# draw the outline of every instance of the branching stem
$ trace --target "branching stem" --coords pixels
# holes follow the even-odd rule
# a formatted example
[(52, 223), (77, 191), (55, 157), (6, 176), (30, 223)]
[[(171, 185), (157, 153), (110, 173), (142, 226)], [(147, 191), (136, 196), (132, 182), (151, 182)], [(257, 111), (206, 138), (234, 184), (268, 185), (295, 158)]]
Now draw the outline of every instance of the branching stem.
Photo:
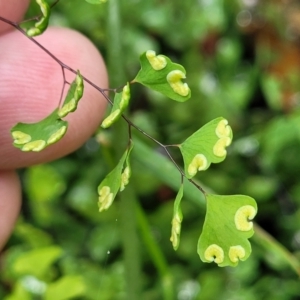
[[(20, 26), (21, 23), (14, 22), (0, 16), (0, 21), (10, 25), (13, 27), (25, 36), (48, 55), (56, 62), (59, 64), (62, 70), (63, 86), (61, 92), (58, 106), (61, 105), (65, 87), (65, 85), (69, 83), (66, 81), (65, 70), (68, 70), (76, 75), (77, 71), (67, 65), (59, 59), (51, 52), (41, 44), (34, 38), (27, 35), (25, 30)], [(169, 158), (176, 167), (181, 174), (182, 178), (187, 177), (182, 169), (176, 162), (167, 148), (173, 146), (179, 146), (177, 145), (165, 145), (154, 138), (139, 127), (130, 120), (123, 113), (122, 117), (127, 123), (129, 127), (129, 140), (132, 137), (131, 128), (135, 128), (139, 132), (152, 141), (164, 149), (165, 152)], [(83, 80), (94, 88), (99, 91), (109, 104), (112, 105), (113, 103), (109, 97), (106, 92), (111, 91), (115, 93), (123, 87), (111, 89), (103, 89), (98, 86), (86, 77), (82, 75)], [(193, 184), (197, 188), (205, 195), (206, 193), (202, 187), (193, 180), (187, 178), (187, 180)], [(52, 7), (56, 5), (60, 0), (56, 0), (51, 6)], [(30, 19), (25, 20), (24, 22), (31, 20), (35, 20), (38, 16)], [(130, 84), (134, 83), (134, 81), (131, 81)]]

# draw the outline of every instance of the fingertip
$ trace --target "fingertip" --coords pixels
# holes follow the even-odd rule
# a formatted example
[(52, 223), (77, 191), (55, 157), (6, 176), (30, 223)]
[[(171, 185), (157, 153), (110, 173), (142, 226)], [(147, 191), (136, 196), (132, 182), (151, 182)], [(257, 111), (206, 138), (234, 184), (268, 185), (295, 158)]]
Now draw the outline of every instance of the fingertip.
[[(9, 20), (10, 21), (16, 22), (21, 20), (27, 9), (30, 1), (28, 0), (0, 0), (0, 12), (1, 16)], [(2, 21), (0, 21), (0, 34), (4, 34), (3, 33), (8, 31), (11, 29), (13, 29), (12, 26)]]
[(8, 239), (13, 229), (19, 214), (21, 203), (20, 181), (15, 171), (1, 171), (0, 174), (0, 250), (4, 246)]
[[(63, 78), (62, 67), (52, 58), (29, 40), (21, 36), (19, 32), (13, 32), (2, 37), (6, 39), (3, 50), (4, 51), (2, 68), (0, 68), (0, 84), (1, 96), (4, 100), (2, 104), (3, 117), (0, 121), (0, 138), (3, 142), (0, 150), (0, 154), (3, 158), (0, 163), (0, 168), (17, 168), (52, 160), (72, 152), (86, 141), (98, 127), (105, 110), (106, 102), (102, 94), (90, 85), (85, 83), (84, 94), (75, 112), (65, 118), (69, 123), (68, 132), (62, 140), (38, 153), (26, 153), (14, 148), (10, 134), (10, 128), (18, 122), (37, 122), (49, 115), (58, 105), (63, 84)], [(100, 88), (108, 88), (108, 79), (105, 64), (98, 50), (88, 39), (81, 34), (70, 29), (58, 28), (49, 28), (46, 32), (36, 39), (61, 62), (78, 71)], [(66, 77), (69, 83), (74, 80), (76, 75), (66, 70)], [(18, 51), (21, 47), (22, 51)]]

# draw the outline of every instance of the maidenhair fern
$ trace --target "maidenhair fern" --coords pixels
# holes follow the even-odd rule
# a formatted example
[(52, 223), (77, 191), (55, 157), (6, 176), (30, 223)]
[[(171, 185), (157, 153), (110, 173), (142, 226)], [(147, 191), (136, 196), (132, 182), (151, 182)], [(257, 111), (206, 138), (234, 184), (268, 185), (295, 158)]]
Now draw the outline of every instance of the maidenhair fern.
[[(131, 95), (130, 90), (130, 85), (138, 83), (158, 92), (173, 100), (180, 102), (184, 102), (191, 98), (191, 91), (186, 81), (186, 70), (179, 64), (172, 62), (171, 59), (152, 50), (148, 50), (140, 56), (140, 63), (141, 67), (135, 78), (127, 83), (121, 89), (115, 89), (115, 96), (113, 102), (106, 96), (105, 91), (91, 82), (77, 71), (65, 65), (57, 59), (34, 40), (37, 45), (59, 63), (62, 68), (64, 78), (64, 70), (67, 69), (75, 74), (75, 79), (70, 85), (69, 90), (63, 102), (48, 116), (39, 122), (30, 124), (24, 123), (18, 123), (11, 130), (14, 146), (23, 151), (40, 151), (64, 137), (68, 127), (68, 122), (62, 119), (76, 110), (84, 91), (84, 82), (87, 82), (100, 91), (112, 105), (111, 111), (101, 124), (102, 128), (109, 128), (122, 117), (129, 125), (129, 138), (128, 145), (116, 166), (102, 181), (98, 187), (98, 204), (100, 212), (109, 209), (118, 193), (125, 189), (130, 182), (131, 171), (130, 158), (134, 144), (131, 131), (134, 127), (163, 148), (176, 166), (181, 175), (181, 184), (174, 203), (170, 241), (176, 251), (180, 245), (180, 237), (183, 215), (181, 208), (181, 202), (184, 197), (183, 181), (185, 177), (205, 195), (207, 206), (205, 220), (198, 243), (197, 252), (203, 262), (214, 262), (220, 266), (236, 266), (240, 260), (245, 261), (251, 253), (251, 246), (248, 240), (254, 233), (252, 220), (257, 212), (257, 206), (255, 200), (250, 197), (242, 195), (215, 195), (206, 193), (193, 179), (197, 172), (207, 170), (212, 163), (220, 163), (226, 158), (227, 150), (233, 140), (233, 133), (228, 121), (221, 116), (213, 120), (202, 127), (180, 144), (166, 146), (143, 131), (128, 119), (124, 114), (129, 105)], [(31, 28), (25, 31), (17, 24), (10, 22), (15, 27), (30, 38), (43, 32), (47, 28), (51, 9), (45, 0), (36, 0), (43, 14)], [(183, 169), (176, 163), (167, 149), (169, 147), (179, 148), (183, 158), (184, 165)], [(99, 3), (104, 1), (96, 0), (86, 0), (91, 3)]]

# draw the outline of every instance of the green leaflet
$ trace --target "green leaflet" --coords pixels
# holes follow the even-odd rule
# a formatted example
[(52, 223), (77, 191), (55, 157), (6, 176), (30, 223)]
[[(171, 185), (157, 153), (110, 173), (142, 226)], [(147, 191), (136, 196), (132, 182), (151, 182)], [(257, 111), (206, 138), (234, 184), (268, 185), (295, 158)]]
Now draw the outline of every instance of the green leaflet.
[(103, 121), (101, 125), (101, 127), (106, 128), (108, 128), (120, 118), (122, 114), (128, 106), (130, 98), (130, 92), (129, 83), (127, 83), (127, 84), (120, 93), (116, 93), (115, 96), (112, 109), (110, 113)]
[(36, 36), (41, 34), (47, 29), (49, 21), (51, 10), (50, 6), (49, 5), (46, 0), (36, 0), (36, 2), (40, 7), (42, 14), (42, 16), (39, 21), (36, 22), (33, 27), (30, 28), (26, 31), (27, 35), (31, 37)]
[(83, 277), (79, 275), (66, 275), (64, 276), (59, 278), (57, 281), (50, 283), (47, 284), (47, 288), (45, 293), (44, 300), (54, 300), (52, 299), (60, 300), (79, 298), (78, 297), (84, 298), (84, 293), (86, 289), (87, 288)]
[(196, 175), (197, 171), (205, 170), (209, 167), (211, 163), (218, 163), (224, 160), (227, 153), (225, 148), (231, 144), (232, 138), (232, 131), (226, 119), (220, 117), (213, 120), (206, 124), (193, 134), (184, 141), (183, 143), (179, 145), (184, 161), (184, 165), (186, 177), (190, 179), (191, 178)]
[(202, 233), (199, 239), (198, 244), (197, 251), (200, 257), (203, 262), (216, 262), (220, 267), (229, 266), (237, 266), (239, 260), (245, 261), (251, 254), (251, 245), (248, 240), (254, 233), (252, 220), (255, 216), (257, 212), (257, 205), (254, 199), (248, 196), (240, 195), (224, 196), (208, 194), (206, 195), (207, 205), (207, 210)]
[(171, 224), (172, 224), (171, 234), (171, 238), (170, 239), (172, 243), (174, 250), (177, 250), (179, 246), (180, 240), (181, 225), (183, 217), (180, 205), (182, 197), (183, 197), (183, 184), (182, 184), (178, 192), (174, 203), (173, 216)]
[[(98, 187), (98, 191), (99, 197), (98, 201), (99, 211), (107, 210), (113, 202), (120, 188), (121, 192), (128, 183), (131, 172), (129, 165), (129, 158), (128, 158), (133, 147), (132, 140), (128, 147), (119, 161), (117, 165), (103, 180)], [(124, 169), (124, 162), (127, 165)]]
[(78, 70), (75, 80), (72, 83), (65, 99), (62, 108), (56, 109), (49, 115), (41, 121), (34, 123), (18, 123), (11, 129), (11, 133), (14, 140), (14, 146), (24, 151), (33, 151), (38, 152), (50, 145), (60, 140), (65, 134), (67, 130), (68, 123), (60, 118), (77, 109), (78, 102), (82, 97), (84, 88), (83, 79)]
[(157, 55), (153, 50), (148, 50), (147, 52), (143, 53), (140, 57), (141, 68), (133, 82), (138, 82), (150, 88), (159, 92), (172, 99), (180, 102), (184, 102), (191, 97), (191, 92), (187, 84), (181, 81), (186, 78), (186, 73), (185, 69), (181, 65), (174, 63), (167, 57), (163, 55)]
[(72, 82), (69, 89), (63, 104), (61, 108), (59, 109), (58, 114), (59, 117), (64, 117), (70, 113), (70, 112), (74, 112), (77, 108), (78, 103), (80, 99), (81, 99), (83, 95), (84, 87), (83, 79), (78, 69), (77, 74), (75, 80)]
[(125, 167), (121, 175), (121, 180), (120, 191), (123, 191), (128, 183), (131, 176), (131, 172), (130, 157), (130, 153), (133, 147), (132, 141), (131, 140), (131, 145), (128, 151), (128, 154), (125, 161)]
[(15, 259), (12, 266), (13, 272), (20, 275), (27, 275), (29, 274), (37, 277), (38, 279), (46, 275), (44, 274), (49, 274), (49, 269), (58, 258), (63, 254), (63, 250), (57, 246), (49, 246), (47, 247), (37, 248), (23, 253)]
[(58, 118), (58, 109), (55, 109), (51, 114), (44, 119), (39, 122), (30, 124), (28, 123), (18, 123), (11, 129), (11, 133), (14, 140), (14, 146), (24, 151), (33, 151), (37, 152), (42, 150), (49, 145), (54, 143), (61, 139), (67, 131), (68, 123)]

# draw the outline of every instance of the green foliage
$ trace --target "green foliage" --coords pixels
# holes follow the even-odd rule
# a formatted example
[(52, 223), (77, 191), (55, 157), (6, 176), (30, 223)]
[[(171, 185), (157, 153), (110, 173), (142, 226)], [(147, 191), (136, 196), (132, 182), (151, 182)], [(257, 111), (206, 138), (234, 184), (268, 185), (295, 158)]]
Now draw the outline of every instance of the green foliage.
[(26, 252), (19, 256), (15, 261), (12, 267), (15, 274), (20, 275), (32, 275), (38, 277), (36, 278), (41, 278), (45, 276), (51, 266), (62, 254), (62, 249), (56, 246), (48, 246), (50, 247), (40, 248), (34, 249), (28, 252)]
[(11, 133), (14, 140), (14, 146), (24, 151), (33, 151), (38, 152), (42, 150), (46, 147), (58, 141), (63, 137), (67, 130), (68, 122), (61, 120), (58, 116), (58, 109), (55, 109), (51, 114), (44, 119), (39, 122), (35, 123), (18, 123), (11, 129)]
[(78, 69), (75, 80), (72, 82), (69, 88), (68, 92), (64, 101), (61, 108), (60, 108), (58, 112), (58, 116), (62, 118), (69, 114), (70, 112), (74, 112), (77, 108), (78, 103), (80, 99), (81, 99), (83, 95), (84, 87), (83, 79)]
[(63, 277), (57, 281), (48, 285), (45, 295), (45, 300), (50, 300), (55, 299), (59, 300), (70, 299), (84, 295), (86, 286), (85, 285), (81, 276), (75, 275), (69, 275)]
[(48, 202), (55, 199), (59, 196), (64, 192), (66, 188), (63, 176), (55, 170), (56, 169), (49, 165), (38, 165), (31, 168), (26, 171), (26, 191), (30, 196), (31, 198), (36, 199), (41, 202)]
[(140, 56), (141, 69), (135, 78), (133, 82), (138, 82), (152, 89), (161, 93), (174, 100), (181, 102), (188, 100), (191, 96), (191, 92), (187, 84), (181, 81), (186, 78), (186, 72), (184, 68), (180, 65), (172, 62), (169, 58), (163, 55), (156, 55), (155, 51), (149, 50)]
[(171, 237), (170, 239), (172, 243), (174, 250), (177, 250), (179, 246), (180, 240), (181, 225), (183, 218), (183, 217), (180, 205), (183, 195), (183, 185), (181, 185), (174, 202), (173, 215), (172, 222)]
[[(191, 179), (199, 171), (207, 170), (211, 163), (218, 163), (224, 160), (227, 153), (226, 148), (232, 143), (232, 131), (226, 119), (220, 117), (206, 124), (179, 145), (184, 161), (185, 177)], [(224, 218), (222, 226), (226, 229), (225, 234), (219, 233), (214, 227), (219, 211), (212, 205), (208, 205), (204, 228), (204, 233), (199, 240), (198, 251), (202, 260), (208, 262), (215, 261), (221, 266), (236, 266), (238, 261), (247, 259), (251, 251), (250, 243), (238, 240), (235, 242), (236, 235), (234, 230), (227, 225), (233, 220)], [(173, 63), (169, 58), (163, 55), (156, 55), (155, 51), (149, 50), (140, 56), (141, 68), (133, 82), (138, 82), (178, 102), (184, 102), (190, 98), (191, 92), (187, 84), (182, 82), (186, 75), (186, 71), (181, 65)], [(60, 117), (65, 117), (68, 113), (73, 112), (77, 109), (77, 105), (83, 94), (83, 78), (78, 70), (76, 77), (70, 87), (62, 107), (44, 120), (36, 124), (17, 124), (11, 131), (17, 145), (25, 145), (20, 149), (24, 151), (28, 150), (39, 151), (52, 141), (59, 140), (58, 133), (53, 133), (46, 141), (40, 139), (31, 141), (31, 126), (38, 130), (40, 125), (44, 135), (51, 123), (56, 121), (56, 114)], [(118, 192), (123, 190), (128, 183), (131, 173), (129, 158), (133, 145), (130, 138), (129, 145), (116, 166), (103, 180), (98, 187), (98, 204), (100, 212), (108, 209), (112, 204)], [(120, 118), (128, 106), (130, 98), (130, 90), (129, 83), (123, 87), (122, 92), (115, 94), (110, 114), (105, 118), (101, 125), (104, 128), (108, 128)], [(171, 240), (174, 250), (178, 249), (180, 240), (181, 226), (183, 215), (180, 207), (180, 203), (183, 196), (183, 186), (182, 184), (175, 200), (172, 223)], [(223, 206), (221, 212), (224, 208), (233, 210), (237, 214), (237, 207), (229, 206)], [(244, 208), (249, 208), (249, 205), (238, 207), (238, 211)], [(255, 213), (251, 213), (251, 220), (256, 213), (256, 203), (255, 205)], [(217, 237), (216, 241), (210, 239), (211, 236)], [(227, 201), (223, 201), (222, 205), (227, 204)], [(251, 227), (251, 234), (246, 237), (250, 237), (253, 233)], [(42, 142), (42, 147), (36, 144)], [(240, 204), (245, 198), (239, 200)], [(64, 126), (64, 134), (67, 128)], [(208, 199), (214, 199), (211, 195)], [(200, 187), (201, 192), (205, 191)]]
[(20, 299), (25, 300), (31, 300), (32, 298), (30, 292), (28, 292), (24, 286), (21, 281), (20, 281), (15, 284), (13, 292), (8, 296), (3, 299), (6, 300), (16, 300)]
[[(129, 158), (131, 151), (133, 147), (133, 143), (131, 141), (126, 150), (119, 161), (117, 165), (103, 180), (98, 187), (99, 200), (98, 201), (99, 211), (107, 210), (113, 202), (119, 190), (122, 191), (128, 183), (131, 174), (129, 162)], [(125, 167), (123, 166), (125, 162)]]
[(42, 17), (40, 17), (38, 21), (34, 24), (34, 26), (28, 29), (27, 30), (26, 32), (29, 37), (33, 37), (41, 34), (47, 29), (50, 17), (51, 11), (50, 7), (46, 0), (36, 0), (36, 2), (39, 6), (42, 13)]
[(129, 83), (127, 83), (127, 84), (120, 93), (116, 93), (115, 96), (111, 112), (110, 113), (103, 121), (101, 125), (104, 129), (109, 127), (119, 119), (128, 106), (130, 98), (130, 90)]
[(91, 4), (99, 4), (104, 3), (108, 0), (87, 0), (85, 1)]
[[(222, 164), (212, 165), (204, 172), (199, 172), (191, 179), (205, 190), (211, 198), (220, 197), (226, 202), (205, 200), (197, 187), (184, 179), (184, 200), (178, 191), (181, 175), (169, 159), (143, 137), (131, 132), (134, 143), (130, 184), (140, 206), (137, 217), (131, 205), (132, 217), (127, 219), (130, 224), (137, 218), (140, 241), (140, 260), (138, 255), (131, 260), (131, 269), (140, 261), (143, 273), (133, 281), (143, 281), (139, 299), (238, 299), (289, 300), (296, 299), (300, 293), (299, 280), (299, 174), (299, 87), (289, 76), (299, 69), (294, 55), (286, 55), (283, 49), (288, 49), (294, 41), (283, 38), (288, 31), (297, 39), (289, 13), (296, 9), (278, 9), (280, 5), (289, 6), (292, 2), (283, 3), (267, 1), (249, 5), (238, 0), (224, 6), (223, 1), (119, 1), (121, 16), (114, 14), (115, 19), (121, 22), (122, 34), (117, 40), (106, 34), (107, 8), (88, 5), (83, 0), (59, 1), (52, 11), (51, 24), (75, 28), (91, 38), (105, 56), (114, 51), (106, 41), (113, 39), (122, 51), (115, 61), (119, 70), (124, 68), (128, 78), (134, 78), (140, 68), (137, 57), (148, 49), (152, 49), (182, 63), (187, 71), (189, 88), (193, 91), (191, 100), (183, 104), (166, 101), (165, 95), (136, 84), (131, 87), (131, 106), (125, 115), (146, 132), (167, 145), (185, 141), (209, 122), (221, 116), (228, 120), (235, 137)], [(123, 142), (115, 127), (125, 125), (120, 122), (106, 132), (101, 129), (77, 152), (37, 171), (26, 170), (23, 175), (25, 191), (29, 191), (33, 185), (36, 191), (42, 181), (46, 187), (49, 172), (49, 200), (39, 201), (38, 194), (46, 198), (46, 192), (26, 192), (23, 216), (26, 222), (20, 222), (3, 256), (0, 293), (0, 299), (28, 299), (45, 297), (45, 290), (37, 295), (32, 292), (24, 279), (7, 276), (15, 258), (34, 247), (56, 245), (63, 248), (66, 254), (51, 267), (50, 278), (40, 283), (49, 285), (66, 276), (79, 275), (83, 277), (87, 288), (77, 297), (87, 299), (125, 299), (125, 279), (129, 278), (124, 256), (123, 236), (128, 237), (133, 233), (124, 234), (120, 219), (125, 210), (118, 200), (104, 213), (99, 214), (95, 206), (97, 202), (96, 186), (118, 163), (121, 156), (115, 149), (115, 141)], [(235, 202), (218, 195), (248, 194), (258, 201), (259, 213), (255, 220), (277, 239), (270, 236), (255, 223), (255, 233), (251, 239), (252, 253), (247, 261), (229, 269), (201, 263), (195, 250), (200, 229), (210, 244), (219, 244), (219, 236), (210, 235), (215, 231), (225, 233), (226, 240), (236, 241), (236, 231), (226, 230), (220, 226), (234, 217), (233, 209), (229, 214), (222, 204), (231, 206)], [(172, 215), (172, 208), (181, 212), (184, 217), (179, 246), (175, 254), (169, 241)], [(236, 242), (247, 248), (249, 232)], [(57, 193), (51, 194), (51, 186), (60, 181)], [(225, 251), (224, 259), (230, 266), (229, 253)], [(179, 154), (171, 152), (177, 163), (181, 158)], [(209, 214), (221, 217), (208, 222)], [(220, 246), (227, 249), (236, 245), (228, 244)], [(203, 149), (204, 141), (194, 148)], [(284, 22), (278, 13), (283, 11), (285, 18)], [(54, 169), (60, 178), (52, 178)], [(184, 160), (184, 175), (188, 173)], [(210, 201), (215, 211), (210, 212)], [(175, 297), (166, 297), (170, 291)], [(267, 28), (273, 33), (270, 39)], [(255, 14), (260, 16), (258, 25)], [(205, 204), (208, 209), (205, 217)], [(145, 219), (149, 224), (145, 228)]]
[(185, 171), (187, 178), (191, 178), (195, 176), (198, 171), (202, 171), (208, 169), (211, 163), (218, 163), (224, 160), (226, 156), (227, 152), (225, 148), (231, 144), (232, 138), (232, 131), (226, 119), (220, 117), (208, 123), (202, 127), (192, 135), (189, 137), (179, 146), (184, 159)]
[(251, 247), (250, 243), (247, 239), (251, 237), (254, 233), (252, 221), (257, 211), (257, 206), (255, 200), (250, 197), (242, 195), (223, 196), (208, 194), (206, 195), (207, 205), (207, 211), (203, 228), (203, 231), (198, 242), (198, 253), (202, 261), (207, 262), (211, 262), (213, 261), (222, 267), (227, 266), (237, 266), (239, 260), (245, 261), (250, 255), (251, 251)]
[(18, 123), (11, 129), (11, 133), (14, 140), (14, 146), (24, 151), (33, 151), (38, 152), (50, 145), (60, 140), (65, 134), (67, 130), (68, 124), (67, 122), (62, 120), (61, 118), (76, 110), (79, 101), (82, 97), (84, 88), (83, 79), (79, 71), (78, 71), (75, 79), (72, 83), (69, 89), (63, 104), (61, 108), (54, 110), (49, 116), (37, 123)]
[[(198, 244), (198, 252), (202, 260), (206, 262), (216, 261), (219, 266), (236, 266), (239, 260), (246, 260), (251, 252), (250, 242), (242, 240), (253, 236), (253, 229), (240, 229), (240, 223), (247, 227), (247, 217), (253, 219), (257, 211), (255, 200), (245, 196), (231, 196), (229, 200), (237, 200), (233, 205), (231, 201), (223, 201), (220, 206), (208, 205), (204, 228)], [(211, 163), (218, 163), (224, 160), (227, 153), (226, 148), (232, 143), (232, 130), (226, 119), (220, 117), (209, 122), (184, 141), (179, 147), (183, 156), (185, 168), (185, 175), (189, 180), (196, 175), (197, 171), (207, 170)], [(185, 71), (182, 66), (173, 63), (166, 56), (157, 55), (153, 50), (149, 50), (141, 55), (141, 69), (136, 77), (135, 81), (142, 83), (146, 86), (180, 102), (185, 101), (190, 97), (190, 90), (187, 85), (182, 83), (180, 79), (185, 78)], [(99, 200), (98, 204), (100, 212), (109, 208), (114, 200), (118, 191), (122, 191), (128, 183), (131, 172), (128, 161), (132, 146), (132, 142), (125, 152), (117, 165), (105, 178), (98, 187)], [(111, 113), (102, 123), (102, 128), (107, 128), (117, 120), (128, 106), (130, 95), (128, 82), (121, 93), (116, 93)], [(183, 196), (183, 184), (181, 186), (175, 200), (172, 221), (171, 240), (174, 250), (178, 249), (180, 241), (181, 225), (183, 215), (180, 207), (180, 203)], [(216, 222), (220, 217), (220, 213), (225, 209), (231, 211), (235, 216), (229, 215), (229, 219), (225, 217), (221, 223), (224, 233), (215, 226)], [(210, 199), (209, 203), (218, 196), (207, 195), (205, 199)], [(175, 74), (173, 79), (170, 79), (170, 74)], [(237, 229), (243, 232), (236, 235)], [(251, 201), (252, 206), (244, 204)], [(224, 196), (220, 196), (222, 200), (228, 198)], [(211, 239), (212, 235), (217, 240)], [(126, 160), (126, 168), (123, 167)]]

